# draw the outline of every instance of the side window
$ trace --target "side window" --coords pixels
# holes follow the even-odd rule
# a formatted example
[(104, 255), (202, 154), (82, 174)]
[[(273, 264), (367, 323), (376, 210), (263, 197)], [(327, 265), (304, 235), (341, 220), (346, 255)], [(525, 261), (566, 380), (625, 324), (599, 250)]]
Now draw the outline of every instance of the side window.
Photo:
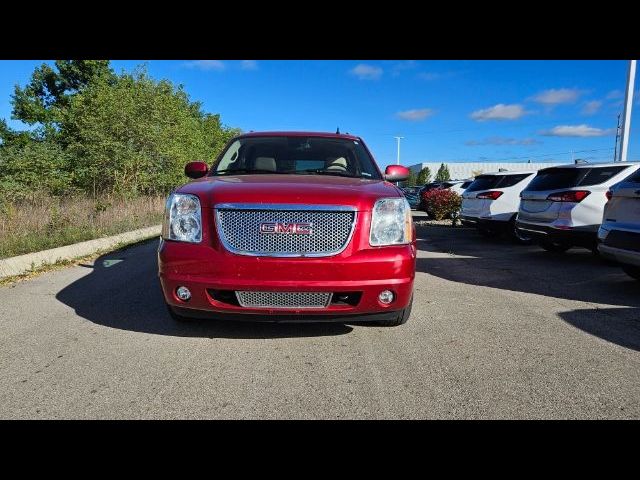
[(611, 166), (613, 167), (592, 168), (579, 184), (581, 186), (591, 186), (600, 184), (605, 182), (625, 169), (629, 166)]
[(636, 170), (636, 172), (627, 178), (625, 181), (630, 182), (636, 183), (640, 183), (640, 169), (638, 170)]
[(520, 174), (518, 175), (506, 175), (503, 179), (498, 186), (498, 188), (505, 188), (513, 186), (530, 176), (529, 174)]
[(217, 166), (216, 171), (224, 170), (230, 168), (232, 164), (236, 162), (238, 158), (239, 152), (241, 145), (240, 141), (235, 141), (229, 148), (221, 159)]

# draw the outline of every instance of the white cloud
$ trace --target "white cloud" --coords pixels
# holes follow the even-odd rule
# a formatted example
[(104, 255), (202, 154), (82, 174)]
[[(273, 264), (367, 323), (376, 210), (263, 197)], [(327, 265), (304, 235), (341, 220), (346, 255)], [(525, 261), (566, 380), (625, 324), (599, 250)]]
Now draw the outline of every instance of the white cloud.
[(552, 106), (554, 105), (571, 103), (575, 102), (583, 92), (577, 89), (572, 89), (563, 88), (559, 89), (551, 89), (541, 92), (531, 99), (542, 104)]
[(608, 100), (612, 100), (621, 99), (624, 97), (624, 93), (620, 90), (612, 90), (607, 94), (605, 98)]
[(225, 65), (222, 61), (218, 60), (197, 60), (195, 61), (190, 61), (185, 63), (185, 66), (189, 68), (196, 68), (202, 70), (213, 70), (220, 71), (225, 69)]
[(517, 139), (505, 137), (495, 136), (493, 137), (489, 137), (482, 140), (470, 140), (464, 143), (468, 146), (475, 146), (494, 145), (496, 146), (513, 145), (529, 146), (543, 143), (539, 140), (531, 138)]
[(585, 103), (582, 109), (582, 113), (586, 115), (592, 115), (598, 112), (603, 103), (602, 101), (594, 100), (593, 101), (589, 101)]
[(254, 60), (242, 60), (240, 65), (241, 69), (246, 70), (257, 70), (258, 68), (257, 62)]
[(348, 72), (353, 75), (357, 77), (362, 80), (376, 80), (380, 78), (383, 73), (383, 68), (375, 66), (366, 64), (359, 64)]
[(522, 117), (527, 113), (521, 105), (517, 104), (498, 104), (488, 108), (475, 111), (471, 113), (470, 117), (475, 120), (479, 121), (494, 120), (514, 120)]
[(615, 134), (615, 128), (609, 129), (603, 129), (589, 126), (585, 124), (571, 126), (567, 125), (557, 126), (550, 130), (540, 132), (541, 135), (548, 136), (571, 137), (597, 137)]
[(403, 120), (412, 121), (421, 121), (434, 114), (434, 110), (427, 108), (422, 109), (414, 109), (402, 111), (396, 113), (396, 117)]
[(395, 77), (399, 76), (401, 71), (408, 70), (412, 69), (417, 67), (417, 62), (414, 60), (404, 60), (406, 61), (401, 61), (395, 64), (392, 68), (392, 75)]

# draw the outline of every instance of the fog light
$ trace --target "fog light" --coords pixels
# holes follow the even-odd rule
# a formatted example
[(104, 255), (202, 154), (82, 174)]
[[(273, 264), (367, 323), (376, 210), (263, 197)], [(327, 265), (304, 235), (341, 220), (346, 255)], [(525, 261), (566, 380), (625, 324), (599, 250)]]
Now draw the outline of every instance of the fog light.
[(383, 304), (389, 304), (393, 301), (395, 296), (394, 296), (393, 292), (392, 292), (388, 290), (383, 290), (379, 295), (379, 301)]
[(176, 289), (176, 294), (179, 299), (183, 301), (188, 301), (191, 297), (191, 293), (190, 291), (187, 287), (181, 286)]

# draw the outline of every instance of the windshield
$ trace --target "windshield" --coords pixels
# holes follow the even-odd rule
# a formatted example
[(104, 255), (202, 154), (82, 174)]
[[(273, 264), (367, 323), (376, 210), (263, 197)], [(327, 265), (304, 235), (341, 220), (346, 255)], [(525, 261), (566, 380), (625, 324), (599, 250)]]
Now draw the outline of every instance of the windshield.
[(211, 169), (210, 175), (275, 174), (331, 175), (358, 178), (381, 179), (379, 171), (362, 143), (356, 140), (333, 138), (290, 136), (243, 137), (233, 141)]

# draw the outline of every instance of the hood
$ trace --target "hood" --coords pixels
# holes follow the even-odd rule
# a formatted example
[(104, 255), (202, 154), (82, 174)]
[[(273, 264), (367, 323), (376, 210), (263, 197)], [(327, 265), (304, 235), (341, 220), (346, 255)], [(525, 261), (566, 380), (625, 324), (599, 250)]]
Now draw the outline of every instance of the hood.
[(214, 205), (222, 203), (263, 203), (321, 205), (347, 205), (356, 207), (360, 211), (370, 211), (377, 199), (387, 197), (403, 197), (401, 191), (394, 185), (386, 181), (333, 176), (311, 175), (256, 174), (252, 175), (222, 176), (204, 177), (189, 183), (176, 190), (178, 192), (198, 195), (204, 208), (213, 208)]

